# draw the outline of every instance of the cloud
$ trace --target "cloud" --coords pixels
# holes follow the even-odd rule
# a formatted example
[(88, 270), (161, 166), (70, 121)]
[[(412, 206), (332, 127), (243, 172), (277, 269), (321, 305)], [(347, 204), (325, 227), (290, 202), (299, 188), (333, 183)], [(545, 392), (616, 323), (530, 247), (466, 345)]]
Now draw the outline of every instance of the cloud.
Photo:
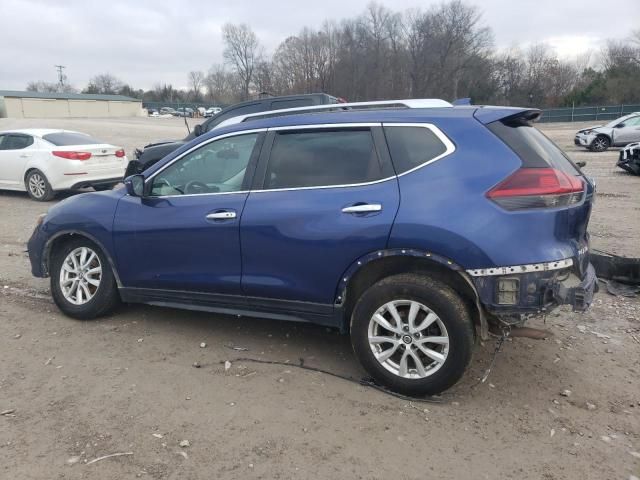
[[(92, 75), (109, 72), (136, 88), (150, 88), (159, 83), (170, 83), (178, 87), (186, 86), (189, 70), (207, 70), (212, 64), (222, 62), (223, 49), (221, 27), (226, 22), (250, 24), (268, 52), (273, 52), (279, 43), (305, 26), (320, 28), (324, 20), (354, 17), (364, 11), (370, 0), (324, 0), (320, 2), (302, 2), (298, 0), (273, 0), (262, 2), (245, 0), (197, 2), (176, 2), (172, 0), (99, 0), (67, 0), (63, 3), (40, 0), (1, 0), (0, 59), (0, 89), (23, 89), (30, 80), (56, 81), (55, 64), (63, 64), (70, 83), (82, 89)], [(601, 2), (593, 0), (485, 0), (476, 4), (482, 9), (484, 22), (493, 29), (496, 45), (501, 47), (547, 41), (563, 56), (571, 56), (591, 48), (598, 48), (605, 38), (627, 36), (636, 26), (635, 21), (640, 15), (640, 2), (636, 0), (617, 0), (616, 13), (625, 12), (612, 20), (602, 22)], [(441, 0), (378, 0), (395, 11), (438, 4)]]

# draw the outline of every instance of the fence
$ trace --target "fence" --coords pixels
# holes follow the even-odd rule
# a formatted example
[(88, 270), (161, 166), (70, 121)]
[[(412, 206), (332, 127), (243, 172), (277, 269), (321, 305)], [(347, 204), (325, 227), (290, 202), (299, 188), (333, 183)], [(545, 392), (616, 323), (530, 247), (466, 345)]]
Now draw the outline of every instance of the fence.
[(599, 106), (587, 107), (575, 107), (548, 109), (543, 110), (540, 122), (570, 122), (593, 121), (609, 121), (633, 112), (640, 111), (640, 105), (634, 105)]

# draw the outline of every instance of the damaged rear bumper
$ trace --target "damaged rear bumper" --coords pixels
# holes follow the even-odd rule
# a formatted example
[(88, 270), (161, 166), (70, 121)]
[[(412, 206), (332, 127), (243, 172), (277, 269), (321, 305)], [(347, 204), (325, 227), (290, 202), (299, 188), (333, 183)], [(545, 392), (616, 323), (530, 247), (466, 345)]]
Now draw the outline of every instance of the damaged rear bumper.
[(478, 293), (479, 299), (486, 312), (491, 316), (499, 318), (503, 323), (514, 324), (522, 323), (528, 317), (547, 313), (561, 305), (571, 305), (574, 311), (585, 311), (590, 307), (594, 294), (597, 290), (597, 279), (594, 267), (585, 261), (582, 275), (571, 259), (559, 261), (533, 265), (467, 271), (470, 275)]

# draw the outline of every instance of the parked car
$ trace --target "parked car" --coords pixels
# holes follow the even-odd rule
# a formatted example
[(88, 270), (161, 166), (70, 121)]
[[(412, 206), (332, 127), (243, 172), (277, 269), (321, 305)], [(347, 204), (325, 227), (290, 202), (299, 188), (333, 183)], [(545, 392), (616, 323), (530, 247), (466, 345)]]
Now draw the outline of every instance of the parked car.
[(181, 117), (193, 117), (194, 115), (194, 111), (192, 108), (186, 107), (181, 107), (174, 110), (173, 114), (174, 116)]
[(612, 146), (623, 146), (631, 142), (635, 142), (640, 141), (640, 112), (635, 112), (614, 120), (604, 125), (591, 127), (584, 129), (578, 131), (574, 139), (576, 145), (585, 147), (592, 151), (601, 152), (606, 150)]
[(636, 175), (640, 175), (640, 142), (634, 142), (627, 145), (620, 151), (617, 166), (628, 172)]
[(154, 109), (148, 109), (147, 112), (148, 116), (152, 116), (156, 117), (160, 115), (159, 114), (158, 110)]
[(201, 135), (140, 174), (127, 178), (123, 189), (71, 197), (41, 218), (27, 246), (34, 276), (51, 278), (51, 295), (65, 315), (88, 320), (110, 312), (120, 301), (320, 324), (349, 333), (357, 358), (378, 383), (407, 394), (436, 394), (459, 380), (470, 360), (475, 336), (487, 339), (488, 328), (500, 330), (521, 325), (531, 316), (547, 314), (562, 303), (584, 311), (591, 304), (596, 278), (589, 261), (587, 228), (595, 187), (552, 142), (530, 124), (541, 112), (522, 108), (446, 107), (423, 109), (390, 109), (292, 115), (250, 121)]
[(216, 107), (212, 107), (210, 108), (205, 110), (203, 117), (208, 118), (215, 116), (213, 115), (216, 115), (222, 111), (222, 108)]
[(339, 103), (338, 98), (325, 94), (307, 94), (265, 98), (239, 103), (226, 108), (203, 123), (198, 125), (182, 140), (161, 141), (149, 144), (141, 149), (136, 149), (135, 154), (139, 168), (147, 168), (175, 150), (202, 134), (210, 131), (223, 121), (236, 116), (272, 110), (315, 105)]
[(173, 108), (169, 107), (162, 107), (160, 110), (160, 114), (163, 115), (169, 114), (173, 115), (175, 112), (175, 110)]
[(43, 201), (51, 200), (58, 191), (92, 187), (97, 190), (108, 189), (121, 182), (128, 162), (124, 150), (120, 147), (105, 143), (83, 133), (65, 130), (47, 129), (23, 129), (0, 132), (0, 189), (26, 191), (34, 200)]

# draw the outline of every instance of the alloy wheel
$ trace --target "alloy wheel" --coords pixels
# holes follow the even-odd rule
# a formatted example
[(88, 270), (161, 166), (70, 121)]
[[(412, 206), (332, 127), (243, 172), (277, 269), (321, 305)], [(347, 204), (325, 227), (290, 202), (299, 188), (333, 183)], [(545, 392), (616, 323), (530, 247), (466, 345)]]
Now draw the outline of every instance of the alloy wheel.
[(29, 176), (28, 186), (30, 191), (33, 196), (37, 198), (41, 198), (45, 195), (46, 191), (46, 184), (44, 178), (38, 173), (34, 173)]
[(368, 337), (369, 345), (377, 361), (387, 370), (397, 376), (408, 379), (419, 379), (428, 377), (436, 372), (445, 364), (449, 351), (449, 337), (446, 327), (437, 314), (420, 302), (409, 300), (394, 300), (383, 305), (376, 311), (370, 320), (368, 328)]
[(75, 305), (83, 305), (90, 301), (95, 295), (100, 285), (102, 278), (102, 266), (99, 257), (96, 252), (87, 247), (80, 247), (71, 251), (67, 256), (63, 262), (60, 270), (59, 283), (62, 294), (66, 300)]
[(608, 147), (608, 142), (605, 138), (601, 137), (597, 137), (593, 142), (594, 149), (597, 151), (602, 151), (607, 149)]

